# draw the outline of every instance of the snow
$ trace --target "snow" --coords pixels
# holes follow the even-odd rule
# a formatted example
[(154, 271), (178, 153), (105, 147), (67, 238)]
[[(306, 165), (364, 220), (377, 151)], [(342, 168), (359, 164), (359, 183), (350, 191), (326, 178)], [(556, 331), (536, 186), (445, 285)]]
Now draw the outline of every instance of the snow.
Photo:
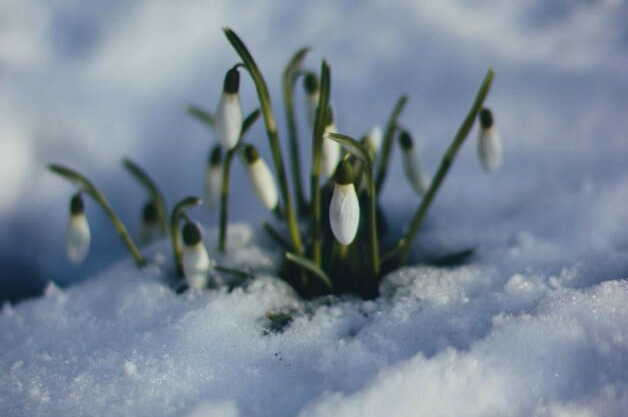
[[(439, 1), (319, 2), (309, 5), (288, 1), (176, 3), (163, 0), (100, 3), (5, 0), (0, 5), (0, 190), (0, 282), (2, 301), (38, 290), (42, 296), (17, 303), (4, 301), (0, 313), (0, 416), (325, 416), (329, 415), (538, 416), (625, 416), (628, 409), (628, 170), (625, 162), (628, 102), (626, 4), (620, 1), (482, 2)], [(123, 155), (137, 160), (161, 185), (170, 206), (185, 195), (201, 195), (211, 135), (182, 111), (189, 102), (214, 109), (225, 73), (237, 60), (219, 28), (232, 26), (248, 44), (269, 82), (279, 126), (283, 126), (278, 75), (293, 51), (306, 44), (316, 47), (306, 65), (317, 70), (321, 56), (330, 60), (333, 80), (332, 93), (340, 132), (358, 136), (383, 122), (401, 93), (411, 95), (401, 123), (415, 136), (426, 174), (433, 175), (488, 66), (495, 67), (496, 80), (488, 101), (504, 144), (504, 164), (497, 173), (485, 174), (476, 158), (476, 129), (465, 145), (437, 197), (415, 247), (413, 263), (386, 276), (376, 301), (337, 296), (304, 302), (274, 275), (281, 254), (259, 226), (260, 219), (270, 217), (252, 194), (243, 165), (234, 164), (234, 186), (227, 256), (217, 254), (217, 216), (200, 207), (189, 212), (206, 227), (204, 235), (209, 253), (219, 264), (252, 272), (256, 278), (239, 286), (176, 294), (168, 241), (159, 242), (144, 251), (151, 265), (138, 271), (95, 203), (85, 202), (94, 240), (85, 264), (75, 269), (64, 258), (63, 237), (72, 187), (44, 170), (46, 162), (63, 162), (84, 172), (100, 186), (133, 232), (146, 197), (119, 166)], [(393, 235), (403, 230), (418, 202), (399, 167), (388, 176), (382, 202)], [(421, 261), (466, 247), (476, 249), (468, 264), (439, 269)], [(256, 106), (251, 80), (243, 76), (241, 101), (246, 114)], [(259, 122), (248, 137), (270, 159), (262, 127)], [(300, 127), (305, 131), (304, 109), (300, 108)]]

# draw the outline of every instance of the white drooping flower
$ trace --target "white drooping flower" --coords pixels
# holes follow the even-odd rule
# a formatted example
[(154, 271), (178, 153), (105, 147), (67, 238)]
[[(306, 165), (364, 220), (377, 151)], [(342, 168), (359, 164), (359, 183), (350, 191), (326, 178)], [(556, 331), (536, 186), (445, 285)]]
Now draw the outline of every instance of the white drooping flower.
[(482, 167), (488, 172), (492, 172), (498, 169), (501, 164), (502, 159), (501, 140), (494, 126), (494, 120), (492, 112), (487, 108), (482, 108), (479, 113), (480, 127), (478, 137), (478, 144), (477, 148), (478, 154)]
[(160, 226), (157, 207), (154, 201), (150, 200), (145, 205), (142, 212), (142, 216), (139, 229), (138, 236), (139, 243), (143, 246), (146, 246), (158, 239), (162, 236), (161, 225)]
[(328, 178), (333, 177), (341, 157), (341, 153), (342, 149), (340, 144), (332, 140), (325, 137), (326, 134), (331, 133), (338, 133), (334, 121), (333, 109), (330, 106), (328, 115), (329, 115), (328, 121), (324, 130), (324, 136), (322, 144), (321, 161), (321, 165), (322, 173)]
[(315, 122), (316, 115), (316, 111), (318, 106), (319, 96), (319, 85), (317, 77), (314, 73), (309, 73), (304, 77), (305, 100), (306, 114), (307, 120), (310, 126), (313, 127)]
[(271, 171), (264, 159), (260, 156), (256, 147), (252, 145), (247, 145), (244, 149), (244, 155), (250, 179), (257, 197), (264, 206), (270, 210), (274, 210), (278, 204), (278, 193), (275, 181)]
[(419, 156), (414, 146), (413, 140), (409, 132), (404, 129), (399, 136), (399, 141), (402, 152), (402, 158), (405, 175), (411, 186), (418, 195), (422, 195), (426, 192), (429, 185), (419, 160)]
[(239, 93), (239, 73), (236, 68), (232, 68), (227, 73), (225, 77), (223, 90), (215, 114), (215, 131), (219, 142), (225, 150), (229, 150), (235, 147), (240, 137), (243, 119)]
[(375, 125), (366, 137), (366, 143), (368, 147), (366, 148), (371, 152), (371, 156), (374, 160), (380, 150), (383, 140), (383, 133), (381, 128), (379, 125)]
[(220, 199), (221, 194), (223, 170), (222, 161), (222, 148), (217, 145), (211, 150), (205, 177), (205, 198), (207, 206), (210, 210), (214, 209), (217, 205)]
[(348, 245), (353, 242), (357, 233), (360, 219), (360, 211), (359, 202), (353, 182), (353, 174), (351, 164), (346, 158), (338, 166), (334, 179), (335, 183), (329, 209), (329, 216), (331, 229), (337, 241), (343, 245)]
[(209, 274), (213, 268), (213, 263), (210, 259), (203, 242), (201, 232), (199, 226), (193, 222), (187, 221), (182, 230), (182, 239), (183, 243), (182, 258), (183, 271), (189, 288), (193, 290), (199, 290), (206, 287), (209, 279)]
[(84, 213), (84, 203), (81, 194), (79, 193), (72, 197), (70, 205), (70, 217), (66, 232), (65, 240), (66, 244), (66, 252), (69, 260), (75, 264), (80, 264), (85, 258), (89, 252), (91, 237), (90, 228)]

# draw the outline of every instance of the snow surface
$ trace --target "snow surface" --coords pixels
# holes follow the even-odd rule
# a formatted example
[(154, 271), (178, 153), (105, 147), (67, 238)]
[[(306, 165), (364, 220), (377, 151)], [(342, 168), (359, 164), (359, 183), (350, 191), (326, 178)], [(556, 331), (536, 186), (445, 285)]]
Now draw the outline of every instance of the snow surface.
[[(621, 1), (431, 1), (319, 2), (309, 5), (291, 1), (227, 2), (114, 1), (104, 3), (7, 0), (0, 3), (0, 226), (0, 280), (4, 299), (45, 286), (44, 296), (16, 304), (4, 303), (0, 318), (0, 416), (280, 416), (287, 415), (626, 416), (628, 410), (628, 167), (626, 163), (628, 122), (628, 5)], [(267, 77), (282, 128), (278, 75), (292, 52), (305, 44), (317, 47), (307, 65), (315, 70), (322, 55), (331, 62), (339, 132), (358, 136), (384, 120), (401, 92), (412, 97), (401, 122), (417, 136), (426, 172), (431, 175), (468, 107), (488, 65), (498, 74), (489, 99), (504, 146), (504, 164), (497, 174), (484, 174), (476, 160), (474, 136), (463, 148), (434, 205), (415, 248), (415, 264), (386, 276), (379, 299), (367, 302), (347, 297), (302, 302), (273, 273), (280, 255), (258, 227), (265, 214), (252, 195), (242, 166), (234, 169), (238, 200), (232, 204), (232, 219), (252, 225), (232, 224), (227, 258), (216, 256), (216, 216), (198, 209), (190, 213), (207, 225), (206, 244), (220, 263), (254, 271), (257, 279), (233, 290), (214, 289), (198, 294), (175, 294), (170, 279), (170, 251), (165, 241), (147, 250), (151, 267), (137, 271), (102, 213), (88, 201), (87, 210), (95, 240), (85, 265), (72, 269), (63, 258), (63, 235), (72, 188), (43, 169), (48, 161), (63, 162), (88, 174), (104, 191), (133, 231), (145, 198), (118, 165), (122, 155), (136, 159), (159, 181), (170, 205), (183, 196), (201, 194), (206, 153), (214, 139), (182, 110), (190, 102), (214, 109), (224, 73), (237, 59), (219, 29), (232, 26), (250, 47)], [(393, 234), (403, 230), (418, 202), (398, 168), (391, 173), (382, 200)], [(422, 258), (470, 247), (477, 250), (469, 263), (452, 269), (421, 265)], [(266, 313), (289, 313), (294, 319), (279, 332), (266, 317)], [(256, 106), (252, 85), (243, 77), (243, 105), (246, 113)], [(250, 140), (266, 145), (260, 123), (251, 131)]]

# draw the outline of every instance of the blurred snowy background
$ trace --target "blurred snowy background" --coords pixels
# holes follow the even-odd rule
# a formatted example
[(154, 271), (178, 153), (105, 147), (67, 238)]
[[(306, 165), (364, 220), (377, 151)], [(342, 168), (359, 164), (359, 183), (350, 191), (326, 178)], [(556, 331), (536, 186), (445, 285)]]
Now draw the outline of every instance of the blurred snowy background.
[[(88, 204), (94, 239), (90, 259), (80, 268), (69, 267), (63, 255), (62, 242), (71, 187), (45, 170), (46, 162), (61, 162), (82, 171), (98, 184), (133, 231), (145, 196), (119, 164), (123, 155), (137, 160), (160, 183), (170, 204), (185, 195), (200, 194), (206, 154), (214, 139), (206, 129), (184, 113), (190, 102), (214, 110), (225, 70), (237, 60), (220, 29), (230, 25), (247, 42), (269, 82), (279, 123), (283, 126), (279, 79), (282, 68), (296, 49), (307, 44), (316, 48), (306, 63), (318, 71), (321, 56), (331, 61), (333, 76), (333, 98), (338, 110), (340, 131), (358, 136), (376, 122), (383, 125), (397, 97), (404, 92), (412, 97), (402, 120), (420, 139), (428, 169), (433, 170), (444, 147), (451, 138), (488, 66), (493, 66), (498, 74), (490, 101), (506, 142), (506, 164), (499, 178), (483, 176), (473, 164), (474, 144), (469, 145), (450, 181), (476, 184), (500, 193), (491, 204), (506, 204), (512, 208), (533, 203), (532, 184), (560, 175), (560, 188), (575, 186), (621, 168), (628, 129), (628, 6), (623, 1), (529, 1), (525, 2), (473, 1), (326, 1), (304, 4), (288, 1), (229, 2), (207, 1), (112, 1), (108, 2), (5, 0), (0, 3), (0, 193), (0, 295), (11, 298), (40, 289), (48, 280), (64, 285), (82, 278), (124, 255), (124, 250), (99, 209)], [(241, 203), (232, 205), (234, 220), (257, 219), (263, 214), (249, 192), (241, 192)], [(248, 112), (256, 106), (252, 84), (245, 78), (243, 107)], [(248, 190), (241, 168), (234, 171), (236, 188)], [(250, 140), (266, 145), (260, 122)], [(217, 217), (198, 211), (207, 224), (214, 224)]]
[[(46, 298), (12, 307), (6, 303), (1, 313), (0, 409), (3, 415), (295, 415), (410, 415), (625, 416), (628, 405), (628, 284), (628, 3), (618, 0), (434, 1), (150, 1), (4, 0), (0, 1), (0, 295), (3, 300), (38, 292), (51, 281), (62, 287), (80, 280), (89, 282), (62, 290), (49, 285)], [(339, 300), (333, 305), (300, 303), (275, 280), (261, 278), (250, 290), (209, 291), (198, 296), (174, 296), (153, 268), (138, 273), (124, 262), (108, 272), (105, 267), (128, 255), (97, 206), (87, 201), (93, 239), (92, 251), (83, 266), (71, 267), (64, 258), (63, 239), (72, 187), (44, 169), (48, 161), (61, 162), (86, 173), (105, 193), (133, 231), (146, 196), (119, 164), (123, 155), (135, 159), (160, 183), (170, 205), (183, 196), (201, 193), (207, 152), (214, 141), (210, 133), (184, 112), (188, 103), (215, 109), (225, 72), (237, 59), (220, 28), (231, 26), (249, 46), (270, 85), (279, 126), (284, 128), (279, 76), (292, 52), (306, 44), (315, 48), (306, 65), (317, 71), (324, 56), (332, 66), (332, 95), (341, 132), (357, 136), (384, 122), (400, 93), (411, 97), (400, 121), (416, 135), (427, 172), (433, 173), (473, 98), (488, 66), (495, 68), (496, 78), (488, 102), (504, 141), (504, 165), (496, 175), (483, 173), (475, 156), (475, 136), (465, 144), (426, 222), (416, 248), (443, 251), (475, 247), (472, 263), (458, 269), (408, 268), (387, 277), (383, 297), (375, 301)], [(394, 229), (400, 230), (418, 204), (397, 166), (392, 172), (382, 201)], [(266, 215), (252, 196), (241, 166), (236, 165), (231, 219), (255, 223)], [(262, 337), (265, 310), (290, 307), (302, 313), (285, 333)], [(243, 76), (243, 108), (248, 112), (257, 106), (251, 81)], [(268, 155), (261, 122), (248, 136)], [(198, 208), (193, 214), (212, 229), (217, 215)], [(232, 252), (244, 259), (256, 250)], [(301, 112), (302, 137), (309, 139)]]

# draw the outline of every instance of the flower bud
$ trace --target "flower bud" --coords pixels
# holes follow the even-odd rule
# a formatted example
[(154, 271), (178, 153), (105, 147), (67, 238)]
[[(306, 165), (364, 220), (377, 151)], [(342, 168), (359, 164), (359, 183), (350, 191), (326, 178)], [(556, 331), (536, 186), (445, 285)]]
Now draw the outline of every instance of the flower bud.
[(482, 166), (486, 171), (492, 172), (499, 168), (502, 159), (501, 140), (495, 129), (493, 115), (490, 109), (486, 108), (482, 108), (479, 113), (480, 127), (478, 137), (478, 145), (477, 149), (479, 158)]
[(222, 181), (222, 149), (219, 145), (215, 145), (212, 150), (209, 157), (207, 169), (205, 177), (205, 198), (207, 205), (210, 210), (214, 209), (220, 200)]
[(215, 114), (215, 131), (219, 142), (224, 148), (228, 150), (235, 147), (240, 137), (243, 119), (239, 93), (239, 74), (237, 68), (232, 68), (226, 73), (223, 90)]
[(381, 128), (379, 125), (375, 125), (371, 130), (367, 136), (366, 139), (367, 148), (369, 151), (373, 160), (374, 160), (378, 153), (381, 147), (383, 140), (383, 133)]
[(348, 245), (354, 240), (357, 233), (360, 217), (360, 211), (359, 202), (353, 182), (354, 178), (353, 170), (349, 161), (345, 159), (338, 164), (338, 168), (334, 177), (335, 182), (331, 201), (329, 209), (329, 218), (332, 231), (337, 241), (343, 245)]
[(161, 235), (161, 230), (160, 226), (157, 207), (154, 201), (150, 199), (144, 206), (142, 213), (142, 218), (140, 223), (139, 234), (138, 232), (139, 241), (142, 246), (146, 246), (158, 239)]
[(66, 252), (69, 260), (75, 264), (80, 264), (88, 254), (90, 246), (91, 236), (89, 225), (84, 214), (84, 203), (81, 194), (77, 193), (72, 197), (70, 205), (70, 219), (66, 231)]
[(182, 261), (185, 278), (190, 289), (195, 290), (200, 290), (207, 286), (209, 277), (209, 273), (213, 267), (213, 264), (209, 257), (203, 242), (201, 232), (199, 227), (196, 223), (187, 221), (182, 230), (183, 249), (182, 252)]
[(306, 94), (305, 100), (306, 108), (306, 113), (308, 122), (310, 126), (314, 126), (316, 115), (316, 111), (318, 106), (319, 96), (319, 85), (317, 76), (313, 73), (308, 73), (304, 78), (304, 87)]
[(422, 169), (421, 165), (419, 161), (418, 154), (415, 149), (412, 137), (408, 131), (404, 130), (399, 134), (399, 141), (402, 152), (402, 158), (404, 170), (407, 179), (412, 187), (419, 196), (425, 193), (428, 187), (428, 183)]
[(277, 187), (272, 174), (267, 164), (261, 157), (256, 147), (252, 145), (246, 145), (244, 152), (248, 173), (256, 195), (262, 204), (269, 210), (274, 210), (278, 204), (278, 194)]

